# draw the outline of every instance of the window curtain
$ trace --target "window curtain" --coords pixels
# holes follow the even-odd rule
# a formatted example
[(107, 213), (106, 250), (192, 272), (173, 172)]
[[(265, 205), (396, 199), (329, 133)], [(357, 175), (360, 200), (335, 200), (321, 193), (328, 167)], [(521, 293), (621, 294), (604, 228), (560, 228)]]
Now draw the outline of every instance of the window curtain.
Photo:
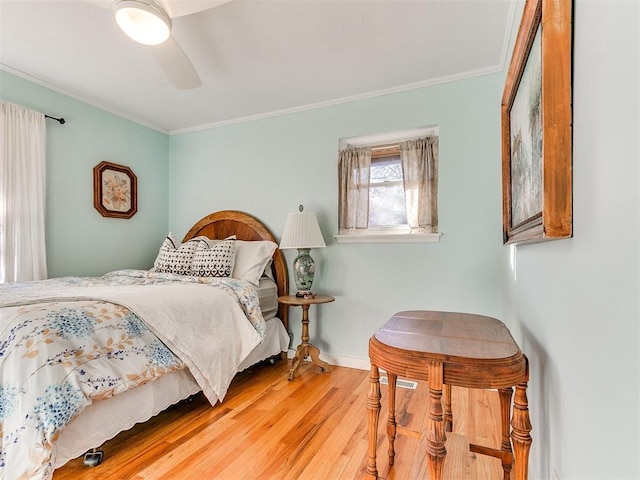
[(0, 106), (0, 283), (7, 282), (38, 280), (47, 278), (45, 240), (45, 168), (46, 134), (44, 114), (7, 102), (1, 101)]
[(369, 216), (369, 198), (371, 151), (371, 147), (348, 147), (339, 153), (339, 234), (343, 234), (355, 231), (359, 229), (367, 229)]
[(400, 143), (401, 162), (403, 173), (406, 207), (408, 223), (412, 232), (427, 233), (435, 233), (438, 229), (437, 202), (437, 176), (438, 154), (438, 137), (425, 137)]

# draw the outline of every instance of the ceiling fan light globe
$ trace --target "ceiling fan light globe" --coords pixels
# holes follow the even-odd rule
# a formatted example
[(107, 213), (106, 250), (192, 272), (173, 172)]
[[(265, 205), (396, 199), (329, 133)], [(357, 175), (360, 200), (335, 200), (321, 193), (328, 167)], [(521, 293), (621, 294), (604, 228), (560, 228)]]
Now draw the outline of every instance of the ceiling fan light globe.
[(171, 30), (171, 21), (164, 10), (152, 3), (141, 0), (123, 0), (114, 3), (113, 7), (116, 21), (124, 33), (137, 42), (146, 45), (157, 45), (163, 43), (169, 38)]

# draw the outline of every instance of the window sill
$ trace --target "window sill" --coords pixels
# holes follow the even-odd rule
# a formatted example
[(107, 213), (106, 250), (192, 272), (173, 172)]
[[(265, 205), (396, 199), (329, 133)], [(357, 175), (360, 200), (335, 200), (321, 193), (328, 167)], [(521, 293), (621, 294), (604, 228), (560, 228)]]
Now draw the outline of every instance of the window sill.
[(380, 243), (439, 243), (442, 233), (363, 233), (359, 234), (333, 235), (338, 243), (365, 244)]

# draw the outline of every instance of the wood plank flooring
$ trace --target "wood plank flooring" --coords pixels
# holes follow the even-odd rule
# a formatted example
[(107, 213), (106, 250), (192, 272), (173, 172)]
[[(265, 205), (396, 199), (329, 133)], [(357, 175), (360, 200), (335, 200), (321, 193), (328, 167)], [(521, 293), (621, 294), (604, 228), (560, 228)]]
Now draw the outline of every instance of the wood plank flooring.
[[(83, 467), (82, 459), (73, 460), (55, 472), (53, 480), (130, 480), (153, 479), (208, 480), (212, 479), (249, 480), (259, 479), (308, 480), (363, 479), (366, 460), (367, 438), (366, 396), (368, 389), (368, 372), (334, 366), (331, 373), (323, 373), (314, 365), (302, 365), (295, 382), (287, 381), (288, 363), (282, 361), (274, 365), (261, 365), (236, 376), (223, 403), (212, 408), (201, 394), (189, 401), (180, 403), (147, 422), (121, 434), (104, 445), (105, 460), (96, 468)], [(445, 474), (446, 479), (467, 480), (502, 479), (500, 460), (468, 453), (468, 442), (498, 447), (500, 428), (498, 392), (453, 388), (454, 433), (448, 435)], [(382, 386), (382, 408), (378, 448), (378, 465), (381, 480), (428, 478), (424, 441), (400, 434), (396, 440), (396, 461), (393, 467), (388, 466), (386, 430), (386, 386)], [(419, 431), (425, 426), (427, 387), (421, 383), (416, 390), (398, 388), (396, 416), (400, 425)]]

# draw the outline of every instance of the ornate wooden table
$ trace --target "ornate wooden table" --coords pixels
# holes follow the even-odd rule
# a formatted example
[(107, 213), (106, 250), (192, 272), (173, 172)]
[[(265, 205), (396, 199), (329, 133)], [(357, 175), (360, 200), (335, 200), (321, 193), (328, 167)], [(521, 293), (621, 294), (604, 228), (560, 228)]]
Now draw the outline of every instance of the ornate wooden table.
[(308, 313), (310, 305), (327, 303), (335, 301), (335, 297), (323, 295), (315, 295), (310, 298), (297, 297), (296, 295), (279, 296), (277, 302), (291, 306), (302, 306), (302, 326), (301, 339), (302, 343), (298, 345), (295, 356), (292, 360), (292, 367), (289, 373), (289, 381), (294, 381), (297, 369), (306, 357), (311, 357), (311, 362), (319, 366), (323, 372), (330, 372), (330, 365), (319, 358), (320, 349), (309, 343), (309, 317)]
[[(498, 389), (501, 407), (502, 435), (501, 449), (497, 449), (476, 445), (470, 445), (471, 452), (501, 458), (505, 480), (510, 479), (511, 466), (515, 466), (515, 480), (528, 479), (528, 458), (532, 439), (526, 392), (528, 379), (528, 361), (503, 323), (493, 318), (471, 314), (428, 311), (406, 311), (397, 313), (376, 332), (369, 342), (369, 354), (371, 363), (370, 386), (367, 403), (369, 432), (367, 478), (377, 478), (376, 454), (378, 423), (380, 408), (379, 368), (386, 370), (388, 376), (389, 412), (387, 425), (389, 465), (393, 465), (395, 455), (394, 444), (396, 433), (418, 434), (397, 426), (395, 416), (395, 389), (398, 376), (427, 382), (429, 391), (428, 419), (426, 438), (430, 480), (441, 480), (446, 453), (445, 445), (446, 431), (452, 431), (451, 385), (472, 388)], [(515, 393), (512, 419), (511, 408), (514, 385)], [(442, 403), (444, 390), (444, 410)]]

